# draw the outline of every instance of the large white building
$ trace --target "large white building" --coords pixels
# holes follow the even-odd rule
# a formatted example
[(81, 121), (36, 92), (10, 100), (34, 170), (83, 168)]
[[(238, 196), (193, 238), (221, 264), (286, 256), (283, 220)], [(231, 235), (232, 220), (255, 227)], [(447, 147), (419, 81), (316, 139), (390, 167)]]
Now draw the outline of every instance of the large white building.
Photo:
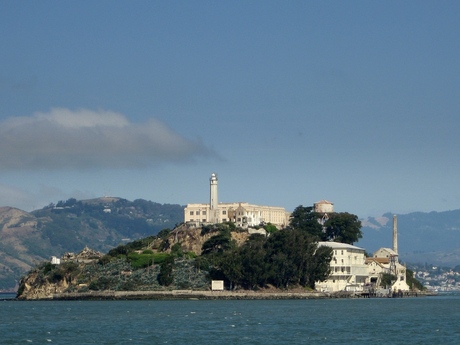
[(365, 249), (349, 244), (334, 242), (318, 242), (318, 246), (327, 246), (333, 249), (333, 257), (330, 264), (331, 273), (327, 280), (322, 282), (316, 282), (316, 290), (327, 292), (344, 291), (363, 291), (365, 285), (368, 281), (368, 267), (366, 264)]
[(230, 221), (241, 227), (256, 226), (262, 223), (270, 223), (280, 228), (287, 226), (289, 222), (290, 213), (281, 207), (265, 206), (250, 204), (246, 202), (218, 203), (218, 180), (217, 176), (214, 172), (210, 178), (210, 203), (200, 203), (188, 204), (184, 210), (184, 222), (194, 222), (198, 224), (205, 223), (217, 223)]

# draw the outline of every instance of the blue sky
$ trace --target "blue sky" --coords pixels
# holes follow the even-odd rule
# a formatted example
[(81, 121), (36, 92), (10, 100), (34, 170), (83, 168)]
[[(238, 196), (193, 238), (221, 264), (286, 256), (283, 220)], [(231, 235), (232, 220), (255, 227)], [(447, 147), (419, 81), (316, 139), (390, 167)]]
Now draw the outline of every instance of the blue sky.
[(28, 211), (71, 197), (83, 199), (109, 195), (133, 200), (139, 198), (165, 203), (209, 202), (209, 174), (216, 172), (219, 178), (219, 202), (244, 201), (263, 205), (282, 206), (289, 210), (324, 199), (334, 202), (336, 211), (354, 213), (360, 217), (379, 216), (385, 212), (440, 211), (460, 208), (459, 170), (460, 126), (460, 1), (64, 1), (3, 1), (0, 7), (0, 206), (14, 206)]

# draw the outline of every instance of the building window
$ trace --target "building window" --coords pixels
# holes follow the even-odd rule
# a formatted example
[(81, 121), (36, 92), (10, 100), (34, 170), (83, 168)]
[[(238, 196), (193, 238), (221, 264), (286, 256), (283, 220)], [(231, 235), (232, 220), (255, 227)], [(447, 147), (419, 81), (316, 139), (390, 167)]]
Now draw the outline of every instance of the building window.
[(225, 218), (223, 218), (222, 221), (225, 222), (228, 220)]
[(224, 215), (226, 215), (227, 211), (226, 213), (226, 210), (223, 210), (222, 213)]
[(200, 215), (200, 211), (196, 211), (196, 215)]
[(190, 211), (190, 215), (194, 215), (194, 211)]
[(206, 211), (202, 211), (202, 215), (206, 215)]
[(206, 219), (202, 219), (202, 222), (206, 222)]

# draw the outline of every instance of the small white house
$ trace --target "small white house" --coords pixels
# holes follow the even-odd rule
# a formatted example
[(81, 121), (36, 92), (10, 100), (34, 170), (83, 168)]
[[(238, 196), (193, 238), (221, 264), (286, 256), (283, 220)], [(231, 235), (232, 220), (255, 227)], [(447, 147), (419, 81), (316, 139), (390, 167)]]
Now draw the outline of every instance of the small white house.
[(57, 256), (52, 256), (51, 259), (51, 264), (58, 265), (60, 265), (61, 261), (61, 259), (56, 257)]

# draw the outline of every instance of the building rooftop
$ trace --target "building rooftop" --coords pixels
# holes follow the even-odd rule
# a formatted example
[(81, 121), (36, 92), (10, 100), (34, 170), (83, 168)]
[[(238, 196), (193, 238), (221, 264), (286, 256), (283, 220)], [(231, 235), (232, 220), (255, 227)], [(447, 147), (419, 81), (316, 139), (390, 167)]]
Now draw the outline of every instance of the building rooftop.
[(349, 249), (362, 250), (364, 251), (365, 249), (363, 248), (348, 244), (344, 243), (328, 241), (320, 241), (319, 243), (318, 241), (318, 246), (326, 246), (330, 247), (334, 249)]

